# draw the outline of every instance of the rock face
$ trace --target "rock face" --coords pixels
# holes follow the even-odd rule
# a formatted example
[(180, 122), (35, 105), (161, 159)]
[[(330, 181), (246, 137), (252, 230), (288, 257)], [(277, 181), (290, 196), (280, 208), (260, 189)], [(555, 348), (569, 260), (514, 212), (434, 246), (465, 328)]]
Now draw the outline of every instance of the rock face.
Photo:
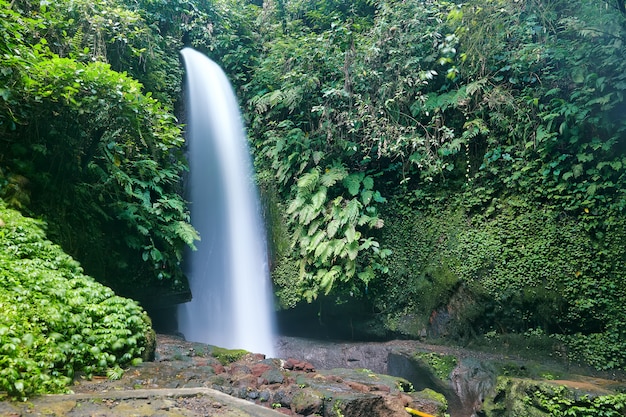
[(445, 370), (443, 375), (438, 375), (432, 364), (412, 351), (398, 349), (391, 352), (388, 359), (388, 374), (405, 378), (413, 384), (414, 389), (419, 390), (429, 388), (444, 395), (449, 405), (448, 411), (452, 416), (465, 417), (473, 416), (482, 410), (484, 400), (491, 393), (496, 381), (496, 374), (490, 366), (479, 361), (468, 359), (460, 360), (453, 358), (455, 364), (453, 368)]
[(451, 353), (450, 357), (459, 357), (458, 363), (443, 376), (437, 376), (432, 366), (415, 355), (418, 349), (416, 344), (408, 341), (348, 343), (326, 342), (312, 342), (297, 338), (281, 337), (279, 344), (279, 354), (301, 357), (321, 369), (336, 368), (365, 368), (377, 373), (382, 373), (406, 379), (411, 383), (413, 389), (419, 391), (428, 389), (444, 395), (449, 407), (448, 412), (454, 417), (469, 417), (482, 408), (482, 403), (495, 383), (495, 374), (488, 366), (479, 361)]

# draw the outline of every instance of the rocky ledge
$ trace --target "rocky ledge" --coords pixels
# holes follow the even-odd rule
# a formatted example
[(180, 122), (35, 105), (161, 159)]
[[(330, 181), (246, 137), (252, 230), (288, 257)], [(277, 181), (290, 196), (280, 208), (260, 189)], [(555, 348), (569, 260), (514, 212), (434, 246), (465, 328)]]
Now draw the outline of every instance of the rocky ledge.
[(73, 394), (64, 396), (49, 396), (32, 399), (28, 404), (0, 403), (0, 416), (42, 415), (85, 416), (243, 416), (261, 417), (270, 415), (342, 417), (408, 417), (405, 406), (436, 416), (443, 416), (447, 407), (445, 397), (427, 389), (416, 393), (405, 379), (375, 373), (367, 369), (343, 369), (317, 370), (311, 363), (294, 358), (278, 359), (238, 350), (228, 350), (204, 344), (188, 342), (175, 336), (158, 335), (155, 360), (127, 370), (118, 381), (96, 376), (90, 380), (78, 378), (72, 388)]

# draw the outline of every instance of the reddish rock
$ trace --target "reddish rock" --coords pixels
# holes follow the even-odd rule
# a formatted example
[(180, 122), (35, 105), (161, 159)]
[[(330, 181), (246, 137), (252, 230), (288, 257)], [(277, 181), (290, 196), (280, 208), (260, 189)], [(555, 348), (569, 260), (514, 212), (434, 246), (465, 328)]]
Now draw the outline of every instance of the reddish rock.
[(225, 369), (223, 365), (219, 363), (213, 365), (213, 369), (216, 375), (217, 374), (221, 374), (225, 372)]
[(253, 376), (260, 377), (264, 374), (263, 373), (271, 369), (272, 369), (272, 367), (266, 364), (262, 363), (257, 363), (250, 366), (250, 370)]
[(237, 376), (235, 382), (237, 386), (242, 387), (246, 387), (251, 389), (255, 389), (258, 388), (258, 378), (253, 375), (249, 374), (247, 374), (243, 375)]
[(230, 373), (235, 374), (251, 374), (251, 370), (250, 367), (245, 364), (236, 363), (232, 363)]
[(391, 392), (391, 388), (389, 386), (383, 385), (377, 385), (373, 387), (374, 392), (375, 391), (378, 391), (387, 393)]
[(369, 386), (357, 382), (349, 381), (346, 384), (353, 390), (364, 393), (367, 392), (371, 390)]
[(297, 371), (314, 372), (315, 370), (314, 366), (308, 362), (302, 361), (297, 360), (292, 358), (289, 358), (284, 362), (283, 367), (284, 369)]

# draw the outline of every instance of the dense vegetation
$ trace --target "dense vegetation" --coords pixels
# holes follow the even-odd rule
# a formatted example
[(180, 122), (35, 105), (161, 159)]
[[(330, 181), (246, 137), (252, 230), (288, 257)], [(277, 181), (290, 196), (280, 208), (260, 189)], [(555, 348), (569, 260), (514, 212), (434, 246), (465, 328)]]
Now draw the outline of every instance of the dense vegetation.
[(134, 296), (154, 290), (185, 291), (185, 281), (180, 264), (183, 252), (198, 237), (189, 222), (181, 185), (186, 169), (180, 123), (182, 72), (177, 51), (187, 44), (207, 53), (224, 67), (239, 93), (272, 229), (273, 277), (279, 306), (286, 309), (330, 297), (336, 302), (368, 305), (373, 318), (389, 332), (414, 337), (432, 334), (466, 344), (487, 334), (492, 340), (512, 333), (545, 337), (571, 358), (602, 368), (626, 367), (625, 249), (626, 159), (624, 155), (626, 70), (625, 54), (626, 20), (617, 2), (473, 0), (463, 4), (437, 0), (419, 1), (268, 0), (261, 4), (244, 0), (194, 1), (121, 0), (36, 2), (0, 0), (0, 81), (0, 195), (7, 205), (47, 221), (49, 236), (82, 264), (86, 273), (126, 295)]
[(116, 296), (111, 289), (103, 286), (84, 274), (79, 264), (46, 238), (42, 223), (24, 216), (0, 203), (0, 323), (0, 393), (15, 398), (25, 398), (34, 394), (64, 391), (77, 372), (88, 377), (94, 374), (107, 374), (113, 378), (121, 376), (123, 366), (140, 361), (150, 350), (154, 340), (149, 318), (136, 302)]
[(463, 4), (435, 1), (352, 2), (350, 8), (340, 1), (311, 3), (278, 2), (272, 11), (274, 27), (263, 26), (267, 46), (247, 94), (252, 139), (257, 149), (257, 166), (281, 201), (291, 246), (280, 244), (275, 279), (284, 306), (326, 294), (337, 296), (339, 303), (357, 299), (370, 304), (375, 315), (390, 329), (413, 337), (430, 333), (467, 343), (483, 333), (495, 337), (509, 333), (550, 335), (560, 351), (604, 369), (625, 366), (624, 265), (624, 141), (626, 125), (622, 117), (626, 80), (624, 56), (625, 17), (611, 5), (600, 2), (474, 1)]

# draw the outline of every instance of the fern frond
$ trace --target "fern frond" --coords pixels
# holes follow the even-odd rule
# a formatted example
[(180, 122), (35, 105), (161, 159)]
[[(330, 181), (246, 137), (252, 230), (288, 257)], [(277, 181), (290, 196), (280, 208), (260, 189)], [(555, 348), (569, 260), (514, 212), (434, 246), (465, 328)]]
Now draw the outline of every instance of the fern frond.
[(312, 170), (305, 174), (301, 176), (297, 183), (299, 191), (304, 193), (310, 195), (315, 187), (317, 186), (320, 176), (320, 172), (318, 168), (313, 168)]
[(324, 173), (321, 178), (321, 182), (324, 186), (328, 187), (332, 187), (336, 182), (341, 181), (348, 176), (347, 169), (343, 166), (334, 166), (328, 169)]

